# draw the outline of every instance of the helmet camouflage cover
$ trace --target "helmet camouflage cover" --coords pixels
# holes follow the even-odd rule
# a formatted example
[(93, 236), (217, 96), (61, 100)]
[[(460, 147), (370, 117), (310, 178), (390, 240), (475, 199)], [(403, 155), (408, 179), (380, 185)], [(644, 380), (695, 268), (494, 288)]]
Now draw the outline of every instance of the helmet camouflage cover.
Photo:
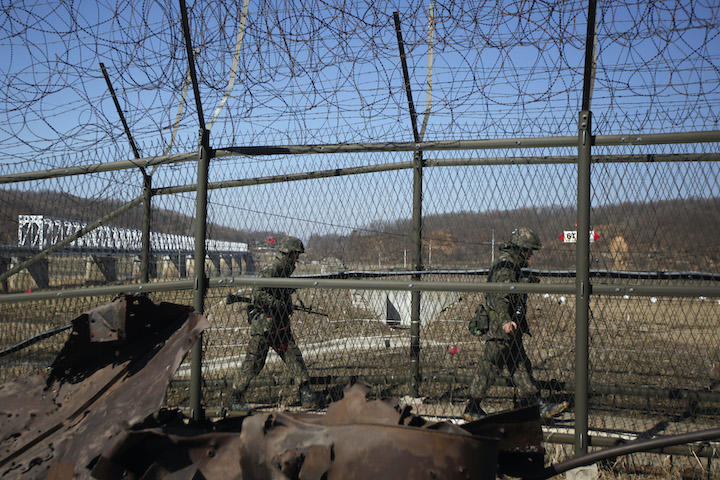
[(279, 251), (285, 253), (295, 252), (302, 253), (306, 252), (304, 246), (302, 242), (299, 238), (289, 236), (282, 239), (279, 244)]
[(510, 238), (510, 242), (518, 247), (531, 250), (537, 250), (541, 248), (542, 244), (537, 234), (531, 229), (524, 227), (519, 227), (512, 231)]

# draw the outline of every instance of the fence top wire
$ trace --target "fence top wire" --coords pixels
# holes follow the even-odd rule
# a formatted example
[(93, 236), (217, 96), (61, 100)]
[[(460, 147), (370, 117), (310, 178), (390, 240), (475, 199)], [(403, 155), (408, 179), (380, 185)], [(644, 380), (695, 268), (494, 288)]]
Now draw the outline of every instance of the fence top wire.
[[(581, 93), (587, 6), (583, 1), (540, 4), (519, 0), (508, 3), (445, 2), (432, 6), (426, 1), (410, 0), (391, 6), (368, 2), (253, 2), (245, 12), (242, 3), (217, 1), (189, 4), (189, 18), (203, 106), (215, 116), (211, 141), (215, 145), (259, 145), (400, 141), (412, 140), (392, 16), (398, 10), (414, 97), (421, 123), (428, 119), (424, 140), (573, 135)], [(13, 2), (0, 11), (0, 50), (4, 57), (0, 106), (3, 123), (2, 149), (11, 155), (0, 171), (4, 174), (93, 163), (85, 152), (99, 148), (115, 160), (133, 157), (100, 68), (104, 63), (143, 157), (180, 151), (196, 142), (197, 116), (188, 88), (188, 68), (177, 1), (164, 4), (117, 0), (90, 7), (85, 1), (50, 4), (25, 1)], [(598, 133), (717, 130), (720, 101), (720, 7), (712, 2), (638, 2), (627, 0), (600, 5), (597, 18), (597, 65), (592, 106)]]

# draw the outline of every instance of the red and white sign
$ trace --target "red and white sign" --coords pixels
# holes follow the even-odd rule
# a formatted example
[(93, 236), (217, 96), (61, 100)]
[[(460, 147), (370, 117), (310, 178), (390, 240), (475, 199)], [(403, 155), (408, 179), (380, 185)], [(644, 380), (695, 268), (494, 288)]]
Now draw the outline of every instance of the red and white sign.
[[(572, 231), (565, 231), (558, 237), (565, 243), (577, 243), (577, 230)], [(589, 235), (589, 239), (590, 243), (592, 243), (599, 239), (599, 234), (593, 230), (590, 230)]]

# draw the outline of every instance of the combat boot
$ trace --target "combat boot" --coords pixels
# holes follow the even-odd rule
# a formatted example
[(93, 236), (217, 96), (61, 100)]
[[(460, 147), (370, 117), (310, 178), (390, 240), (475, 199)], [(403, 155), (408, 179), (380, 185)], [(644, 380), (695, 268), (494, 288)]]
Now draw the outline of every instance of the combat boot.
[(480, 399), (474, 398), (470, 398), (464, 410), (462, 415), (465, 420), (469, 422), (476, 421), (488, 415), (481, 407), (481, 403)]
[(539, 407), (539, 411), (541, 419), (548, 420), (562, 413), (569, 407), (569, 401), (553, 402), (547, 402), (543, 400), (539, 400), (538, 403)]
[(306, 383), (300, 384), (299, 391), (300, 401), (303, 408), (324, 408), (324, 400), (323, 395), (310, 389), (309, 385)]

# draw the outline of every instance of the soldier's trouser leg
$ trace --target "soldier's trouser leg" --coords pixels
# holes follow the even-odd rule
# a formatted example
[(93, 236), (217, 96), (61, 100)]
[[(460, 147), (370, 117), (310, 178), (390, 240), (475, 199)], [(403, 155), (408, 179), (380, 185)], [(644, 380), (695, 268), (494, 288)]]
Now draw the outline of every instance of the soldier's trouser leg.
[(531, 362), (524, 348), (523, 341), (519, 338), (511, 344), (509, 354), (507, 365), (514, 387), (517, 389), (521, 404), (531, 404), (538, 401), (540, 397), (540, 391), (539, 386), (532, 373), (532, 367)]
[(481, 363), (469, 387), (469, 394), (471, 398), (481, 401), (485, 396), (490, 386), (494, 384), (501, 375), (501, 370), (503, 363), (503, 353), (507, 350), (507, 346), (504, 342), (492, 341), (487, 341), (484, 346)]
[(247, 348), (246, 354), (238, 375), (237, 375), (233, 384), (233, 389), (237, 395), (242, 396), (247, 389), (252, 379), (258, 375), (264, 366), (269, 349), (270, 343), (266, 334), (252, 333)]
[(294, 339), (291, 329), (288, 325), (278, 331), (278, 341), (272, 346), (289, 369), (297, 385), (307, 384), (310, 380), (308, 371), (303, 359), (302, 354)]

